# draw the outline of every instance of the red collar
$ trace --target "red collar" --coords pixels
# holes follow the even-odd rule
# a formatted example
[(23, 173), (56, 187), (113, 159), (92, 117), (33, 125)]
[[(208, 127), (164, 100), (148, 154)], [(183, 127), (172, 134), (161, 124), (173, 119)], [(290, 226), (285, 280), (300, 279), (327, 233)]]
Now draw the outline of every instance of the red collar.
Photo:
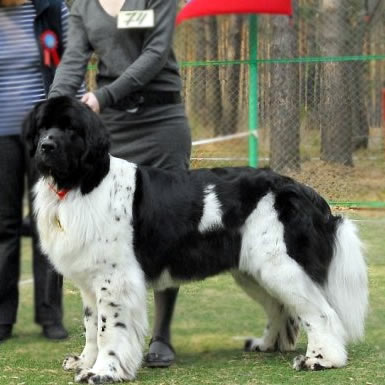
[(68, 189), (64, 189), (58, 190), (51, 184), (49, 184), (50, 189), (55, 192), (59, 199), (62, 200), (63, 200), (70, 190)]

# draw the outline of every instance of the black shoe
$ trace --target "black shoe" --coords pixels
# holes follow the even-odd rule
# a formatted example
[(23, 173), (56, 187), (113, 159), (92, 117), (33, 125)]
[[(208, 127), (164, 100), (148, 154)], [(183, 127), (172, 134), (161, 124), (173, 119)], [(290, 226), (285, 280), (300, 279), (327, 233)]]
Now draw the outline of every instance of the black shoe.
[(68, 333), (62, 324), (51, 324), (47, 325), (43, 325), (43, 334), (47, 339), (51, 339), (58, 340), (65, 339), (68, 337)]
[(21, 235), (25, 237), (30, 237), (32, 234), (31, 223), (31, 219), (30, 215), (28, 215), (23, 218), (21, 230)]
[(11, 337), (13, 325), (11, 324), (2, 324), (4, 325), (0, 325), (0, 343)]
[(146, 355), (144, 359), (144, 366), (152, 368), (163, 368), (168, 367), (174, 363), (176, 354), (174, 349), (170, 343), (163, 338), (158, 336), (151, 339), (149, 346), (149, 351)]

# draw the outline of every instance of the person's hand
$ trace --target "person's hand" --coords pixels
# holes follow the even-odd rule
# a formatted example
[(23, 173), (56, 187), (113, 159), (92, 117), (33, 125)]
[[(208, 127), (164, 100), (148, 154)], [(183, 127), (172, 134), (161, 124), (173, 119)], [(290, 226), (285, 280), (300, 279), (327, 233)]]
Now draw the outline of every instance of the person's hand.
[(88, 92), (82, 97), (81, 101), (89, 106), (94, 112), (99, 113), (100, 111), (100, 106), (98, 101), (96, 97), (92, 92)]

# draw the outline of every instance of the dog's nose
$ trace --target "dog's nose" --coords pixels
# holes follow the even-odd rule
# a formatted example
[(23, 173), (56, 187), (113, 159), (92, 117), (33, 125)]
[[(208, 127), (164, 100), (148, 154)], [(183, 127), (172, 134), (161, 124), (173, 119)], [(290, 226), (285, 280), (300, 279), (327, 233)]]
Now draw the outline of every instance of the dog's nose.
[(57, 147), (57, 145), (53, 140), (49, 139), (45, 139), (41, 144), (41, 151), (47, 153), (54, 151)]

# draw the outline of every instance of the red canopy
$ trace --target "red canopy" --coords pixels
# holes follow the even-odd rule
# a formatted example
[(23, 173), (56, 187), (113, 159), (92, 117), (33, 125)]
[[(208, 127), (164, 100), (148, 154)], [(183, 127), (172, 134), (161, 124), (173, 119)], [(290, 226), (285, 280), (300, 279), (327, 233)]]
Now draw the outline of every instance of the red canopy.
[(190, 0), (179, 13), (177, 16), (176, 23), (179, 24), (188, 19), (203, 16), (234, 13), (261, 13), (280, 14), (291, 15), (292, 11), (291, 6), (291, 0)]

